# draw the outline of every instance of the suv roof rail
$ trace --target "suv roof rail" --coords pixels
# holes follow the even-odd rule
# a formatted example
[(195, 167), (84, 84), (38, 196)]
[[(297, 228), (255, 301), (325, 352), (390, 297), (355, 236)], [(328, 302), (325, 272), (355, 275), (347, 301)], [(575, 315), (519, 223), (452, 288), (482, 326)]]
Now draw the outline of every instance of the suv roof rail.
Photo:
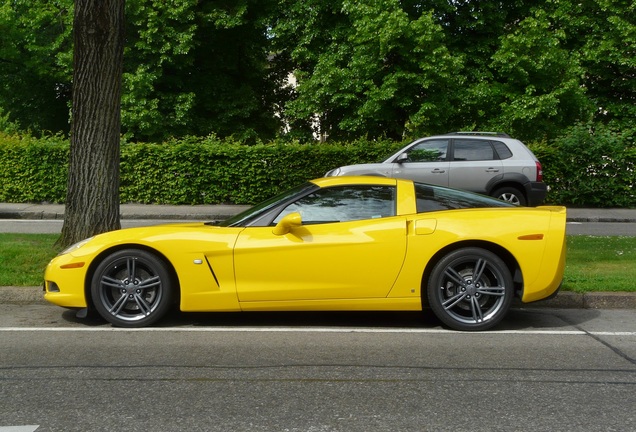
[(453, 132), (446, 134), (449, 135), (458, 135), (479, 136), (494, 136), (507, 138), (511, 138), (508, 134), (501, 132), (490, 132), (468, 131), (461, 131), (459, 132)]

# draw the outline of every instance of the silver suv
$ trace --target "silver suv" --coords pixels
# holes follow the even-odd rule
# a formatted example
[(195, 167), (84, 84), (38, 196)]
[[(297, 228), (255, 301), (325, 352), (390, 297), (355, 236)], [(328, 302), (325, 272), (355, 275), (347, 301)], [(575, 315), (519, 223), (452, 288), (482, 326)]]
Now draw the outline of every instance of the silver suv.
[(485, 132), (457, 132), (419, 139), (411, 143), (381, 163), (362, 164), (345, 166), (329, 171), (325, 176), (370, 175), (411, 179), (420, 182), (467, 190), (499, 198), (518, 205), (536, 206), (542, 203), (548, 189), (542, 181), (542, 167), (535, 155), (520, 141), (512, 138), (506, 134)]

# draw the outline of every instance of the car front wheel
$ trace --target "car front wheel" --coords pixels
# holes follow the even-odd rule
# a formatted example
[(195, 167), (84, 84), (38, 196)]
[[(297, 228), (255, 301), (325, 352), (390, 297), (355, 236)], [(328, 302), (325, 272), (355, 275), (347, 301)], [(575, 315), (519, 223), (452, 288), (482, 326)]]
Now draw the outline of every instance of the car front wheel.
[(462, 248), (454, 251), (443, 257), (434, 267), (427, 285), (427, 292), (428, 302), (435, 315), (445, 324), (454, 329), (464, 331), (478, 331), (488, 329), (498, 324), (503, 318), (509, 309), (514, 293), (512, 276), (507, 266), (498, 256), (491, 252), (480, 248)]
[(132, 249), (128, 249), (115, 252), (105, 258), (97, 267), (92, 279), (91, 288), (92, 299), (96, 310), (105, 319), (116, 326), (132, 328), (151, 325), (164, 316), (170, 307), (173, 294), (173, 289), (170, 274), (162, 260), (150, 253), (142, 250)]

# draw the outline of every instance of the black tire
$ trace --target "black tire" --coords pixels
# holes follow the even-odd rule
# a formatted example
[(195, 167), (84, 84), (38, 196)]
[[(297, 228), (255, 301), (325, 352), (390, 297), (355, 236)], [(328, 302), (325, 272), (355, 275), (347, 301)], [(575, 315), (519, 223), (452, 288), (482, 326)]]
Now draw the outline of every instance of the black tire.
[(156, 322), (164, 316), (171, 306), (174, 293), (174, 289), (170, 274), (163, 261), (151, 253), (136, 249), (128, 249), (115, 252), (107, 256), (97, 267), (92, 278), (91, 285), (92, 300), (97, 311), (103, 318), (118, 327), (134, 328), (148, 326)]
[(514, 187), (503, 187), (494, 191), (492, 194), (493, 197), (503, 200), (516, 205), (522, 206), (526, 206), (527, 204), (526, 198), (520, 190)]
[(446, 325), (452, 329), (464, 331), (480, 331), (489, 329), (498, 324), (504, 317), (508, 311), (514, 294), (513, 279), (508, 268), (502, 260), (492, 252), (479, 248), (465, 248), (456, 250), (443, 257), (434, 267), (427, 285), (427, 291), (428, 302), (435, 315)]

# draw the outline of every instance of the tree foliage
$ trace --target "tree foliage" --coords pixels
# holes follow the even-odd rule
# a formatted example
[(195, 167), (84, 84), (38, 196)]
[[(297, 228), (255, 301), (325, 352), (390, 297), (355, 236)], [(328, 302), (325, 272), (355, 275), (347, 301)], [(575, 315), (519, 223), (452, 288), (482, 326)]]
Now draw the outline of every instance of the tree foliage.
[(0, 113), (8, 113), (9, 119), (24, 129), (36, 131), (69, 132), (69, 106), (71, 87), (72, 65), (72, 53), (71, 34), (73, 14), (72, 0), (13, 0), (0, 2)]
[(586, 97), (583, 85), (583, 70), (580, 64), (578, 52), (567, 50), (567, 36), (560, 25), (542, 9), (538, 9), (520, 23), (514, 31), (502, 38), (500, 48), (493, 54), (491, 65), (495, 74), (493, 85), (500, 113), (486, 122), (496, 129), (508, 131), (517, 136), (530, 137), (536, 139), (544, 137), (554, 138), (567, 126), (582, 120), (590, 120), (593, 107)]
[[(288, 56), (295, 65), (298, 84), (295, 97), (288, 105), (287, 114), (292, 122), (306, 121), (314, 116), (320, 121), (320, 131), (336, 139), (366, 136), (374, 138), (384, 136), (399, 140), (408, 132), (441, 130), (453, 110), (439, 110), (440, 106), (452, 107), (452, 94), (458, 83), (455, 73), (462, 59), (451, 56), (444, 44), (444, 36), (432, 13), (427, 11), (413, 18), (401, 6), (398, 0), (367, 1), (305, 2), (289, 1), (284, 16), (273, 29), (274, 38), (281, 53)], [(309, 15), (312, 19), (302, 20)]]
[[(230, 137), (251, 143), (280, 136), (310, 140), (318, 133), (337, 139), (386, 137), (393, 139), (461, 129), (501, 130), (525, 140), (552, 138), (576, 123), (594, 121), (622, 131), (633, 130), (636, 113), (636, 5), (627, 0), (509, 0), (375, 0), (126, 0), (127, 19), (122, 104), (122, 132), (128, 141), (156, 141), (188, 135)], [(0, 116), (3, 124), (37, 132), (68, 133), (72, 84), (71, 60), (73, 0), (11, 0), (0, 4)], [(287, 82), (292, 75), (296, 84)]]
[(217, 2), (190, 0), (133, 0), (128, 2), (128, 40), (125, 57), (123, 112), (123, 127), (127, 136), (137, 140), (160, 140), (170, 136), (199, 135), (235, 136), (244, 139), (259, 137), (264, 139), (274, 137), (281, 125), (274, 115), (276, 95), (282, 87), (282, 80), (268, 64), (268, 43), (264, 15), (268, 8), (267, 1), (246, 0)]
[[(595, 119), (612, 126), (618, 130), (630, 130), (634, 133), (636, 126), (633, 121), (636, 117), (636, 4), (628, 0), (591, 0), (575, 3), (577, 19), (570, 34), (573, 46), (581, 52), (581, 61), (584, 69), (587, 94), (596, 107)], [(581, 34), (587, 34), (586, 38), (580, 38)]]

